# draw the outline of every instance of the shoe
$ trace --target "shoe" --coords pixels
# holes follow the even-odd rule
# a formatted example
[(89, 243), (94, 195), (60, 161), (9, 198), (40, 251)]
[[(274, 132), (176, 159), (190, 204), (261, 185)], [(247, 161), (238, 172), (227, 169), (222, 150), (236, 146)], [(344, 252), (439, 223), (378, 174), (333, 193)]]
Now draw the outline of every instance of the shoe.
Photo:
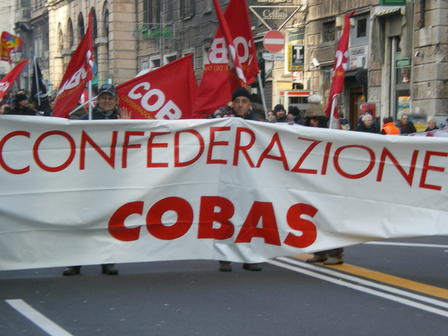
[(327, 260), (327, 256), (324, 254), (314, 254), (313, 257), (310, 258), (306, 260), (307, 263), (311, 263), (324, 262)]
[(244, 263), (243, 265), (243, 269), (245, 270), (254, 271), (262, 271), (262, 267), (257, 263)]
[(343, 264), (343, 260), (342, 256), (330, 256), (325, 262), (324, 260), (324, 265), (336, 265)]
[(80, 273), (81, 266), (70, 266), (72, 267), (67, 267), (63, 272), (63, 276), (70, 276), (79, 275)]
[(219, 271), (224, 272), (231, 272), (232, 270), (231, 262), (223, 261), (219, 261)]
[(103, 264), (102, 267), (102, 273), (108, 275), (118, 275), (118, 270), (115, 266), (114, 264)]

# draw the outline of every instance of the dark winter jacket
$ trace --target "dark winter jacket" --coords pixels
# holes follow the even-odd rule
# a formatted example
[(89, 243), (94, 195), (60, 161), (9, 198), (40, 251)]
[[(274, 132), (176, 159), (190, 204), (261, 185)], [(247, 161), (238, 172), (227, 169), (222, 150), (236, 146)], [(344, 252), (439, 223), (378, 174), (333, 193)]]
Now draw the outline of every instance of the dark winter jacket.
[(357, 126), (356, 131), (362, 132), (375, 133), (380, 133), (379, 127), (374, 123), (370, 126), (372, 127), (367, 128), (363, 122), (362, 122)]
[(406, 134), (415, 133), (416, 131), (416, 129), (413, 123), (409, 121), (406, 125), (404, 125), (400, 124), (399, 126), (400, 130), (400, 134)]
[[(102, 110), (97, 106), (95, 106), (92, 111), (92, 120), (112, 119), (118, 119), (119, 113), (118, 109), (114, 109), (112, 112), (108, 113), (107, 113)], [(88, 114), (86, 114), (80, 118), (83, 120), (88, 120), (89, 118)]]
[(17, 105), (6, 114), (11, 115), (27, 115), (36, 116), (36, 110), (29, 108), (31, 107), (23, 106), (19, 106)]

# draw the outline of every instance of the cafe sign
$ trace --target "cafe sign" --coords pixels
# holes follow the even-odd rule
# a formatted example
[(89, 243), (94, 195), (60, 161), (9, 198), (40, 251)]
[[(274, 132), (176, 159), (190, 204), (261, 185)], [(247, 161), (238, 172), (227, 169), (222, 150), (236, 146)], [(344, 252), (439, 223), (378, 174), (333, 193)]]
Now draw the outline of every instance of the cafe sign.
[[(258, 6), (249, 6), (250, 9), (259, 20), (270, 30), (278, 30), (282, 29), (285, 24), (302, 8), (302, 5), (297, 5), (293, 6), (285, 5), (280, 6), (274, 5), (264, 5)], [(289, 3), (289, 1), (258, 1), (258, 3)]]

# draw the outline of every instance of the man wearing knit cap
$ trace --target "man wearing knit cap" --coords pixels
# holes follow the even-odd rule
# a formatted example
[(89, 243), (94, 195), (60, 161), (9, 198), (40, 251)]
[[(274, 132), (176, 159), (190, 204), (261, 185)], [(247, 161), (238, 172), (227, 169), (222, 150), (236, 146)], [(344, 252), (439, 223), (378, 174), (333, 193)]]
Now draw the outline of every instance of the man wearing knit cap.
[(275, 114), (276, 122), (288, 122), (285, 107), (281, 104), (277, 104), (276, 106), (275, 104), (274, 110), (273, 110)]
[[(251, 108), (251, 95), (248, 90), (242, 87), (239, 87), (233, 92), (232, 97), (232, 108), (234, 112), (234, 116), (249, 120), (257, 120), (254, 116), (253, 112)], [(243, 269), (251, 271), (261, 271), (262, 269), (259, 263), (243, 263)], [(219, 261), (219, 270), (222, 272), (228, 272), (232, 271), (231, 262), (227, 261)]]
[(7, 114), (12, 115), (28, 115), (35, 116), (37, 111), (31, 108), (30, 109), (28, 98), (26, 94), (22, 93), (17, 93), (14, 98), (14, 108), (7, 113)]
[(235, 117), (238, 117), (249, 120), (256, 120), (256, 119), (251, 108), (251, 95), (248, 90), (242, 87), (238, 87), (233, 93), (232, 96), (232, 107)]

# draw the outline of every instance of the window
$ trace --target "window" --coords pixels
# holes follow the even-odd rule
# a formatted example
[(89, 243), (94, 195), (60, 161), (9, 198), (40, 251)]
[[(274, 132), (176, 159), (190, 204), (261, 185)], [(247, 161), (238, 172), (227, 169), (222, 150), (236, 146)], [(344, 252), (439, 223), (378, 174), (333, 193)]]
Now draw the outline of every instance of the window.
[(150, 59), (150, 69), (153, 70), (159, 68), (161, 66), (161, 62), (160, 57), (155, 57)]
[(144, 3), (144, 23), (160, 23), (161, 21), (161, 0), (145, 0)]
[(180, 0), (180, 14), (181, 18), (186, 19), (193, 17), (195, 13), (195, 8), (194, 1), (192, 0)]
[(187, 55), (189, 54), (193, 54), (193, 68), (195, 68), (195, 59), (194, 55), (195, 53), (195, 49), (193, 48), (188, 48), (190, 49), (183, 50), (182, 53), (182, 57)]
[(73, 47), (74, 43), (74, 38), (73, 27), (71, 19), (69, 18), (68, 24), (67, 27), (67, 48), (70, 49)]
[(78, 17), (78, 41), (81, 41), (84, 36), (85, 33), (84, 20), (81, 12)]
[(172, 1), (169, 1), (165, 3), (165, 22), (169, 22), (169, 23), (173, 22), (174, 16), (174, 5)]
[(41, 58), (43, 55), (43, 45), (42, 36), (35, 36), (33, 40), (34, 42), (34, 56)]
[(364, 18), (357, 20), (357, 37), (366, 37), (367, 35), (367, 18)]
[(173, 53), (175, 54), (169, 54), (164, 56), (164, 64), (167, 64), (177, 59), (177, 53)]
[(336, 28), (335, 30), (336, 24), (336, 23), (333, 19), (333, 21), (324, 22), (323, 25), (323, 42), (331, 42), (335, 40), (335, 36)]

